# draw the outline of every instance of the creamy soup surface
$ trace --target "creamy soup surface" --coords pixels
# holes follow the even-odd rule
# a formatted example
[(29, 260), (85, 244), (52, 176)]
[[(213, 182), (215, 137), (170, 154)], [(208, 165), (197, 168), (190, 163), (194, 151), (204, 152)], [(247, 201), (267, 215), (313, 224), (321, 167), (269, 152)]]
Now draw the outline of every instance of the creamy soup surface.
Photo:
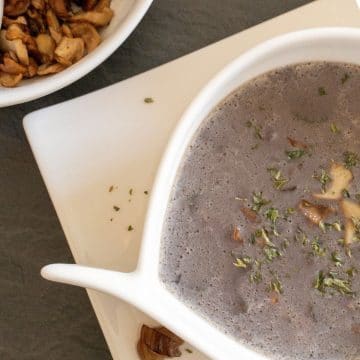
[(274, 359), (360, 359), (360, 87), (360, 66), (339, 63), (313, 62), (284, 67), (259, 76), (239, 88), (219, 104), (204, 121), (192, 139), (184, 156), (170, 198), (162, 238), (160, 277), (167, 288), (191, 308), (240, 342)]

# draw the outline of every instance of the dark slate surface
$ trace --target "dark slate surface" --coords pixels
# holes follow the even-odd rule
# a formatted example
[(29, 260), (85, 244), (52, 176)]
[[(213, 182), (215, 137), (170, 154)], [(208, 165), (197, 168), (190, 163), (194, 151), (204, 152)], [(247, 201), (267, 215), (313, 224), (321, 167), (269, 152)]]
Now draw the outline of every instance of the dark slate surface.
[(0, 110), (0, 280), (0, 359), (5, 360), (43, 360), (90, 360), (111, 358), (84, 290), (47, 282), (39, 277), (39, 270), (43, 265), (53, 262), (72, 262), (72, 257), (25, 137), (22, 125), (24, 115), (34, 110), (72, 98), (119, 81), (164, 63), (247, 28), (310, 1), (301, 0), (156, 0), (138, 28), (119, 50), (101, 66), (80, 81), (54, 94), (33, 102)]

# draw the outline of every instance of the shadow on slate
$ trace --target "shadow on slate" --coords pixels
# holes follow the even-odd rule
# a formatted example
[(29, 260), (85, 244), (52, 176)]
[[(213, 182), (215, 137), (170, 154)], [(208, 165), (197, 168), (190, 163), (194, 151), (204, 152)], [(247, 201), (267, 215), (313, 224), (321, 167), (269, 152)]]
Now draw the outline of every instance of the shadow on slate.
[(156, 0), (140, 25), (125, 43), (103, 64), (90, 74), (72, 85), (51, 95), (26, 104), (0, 109), (0, 203), (0, 311), (0, 359), (5, 360), (105, 360), (111, 358), (86, 294), (84, 290), (48, 282), (40, 278), (39, 271), (44, 264), (55, 262), (73, 262), (72, 257), (25, 137), (22, 126), (22, 118), (29, 112), (73, 98), (122, 80), (191, 52), (282, 13), (309, 2), (304, 0), (222, 0)]

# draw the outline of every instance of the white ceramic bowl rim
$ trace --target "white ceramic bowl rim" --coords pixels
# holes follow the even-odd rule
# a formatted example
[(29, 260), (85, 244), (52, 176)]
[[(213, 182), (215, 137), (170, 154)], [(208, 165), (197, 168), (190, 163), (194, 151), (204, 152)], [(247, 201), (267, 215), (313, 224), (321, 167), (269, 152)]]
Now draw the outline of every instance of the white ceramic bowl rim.
[(205, 86), (183, 115), (170, 141), (158, 171), (151, 197), (143, 235), (143, 241), (137, 270), (133, 273), (127, 274), (73, 265), (51, 265), (43, 269), (42, 275), (48, 279), (91, 288), (109, 293), (133, 304), (172, 330), (212, 358), (226, 360), (234, 358), (253, 360), (265, 359), (264, 356), (241, 344), (212, 325), (178, 300), (164, 287), (159, 278), (159, 265), (162, 227), (168, 202), (178, 167), (185, 151), (195, 132), (214, 106), (239, 86), (252, 78), (272, 69), (299, 62), (324, 60), (355, 63), (360, 65), (360, 29), (350, 28), (316, 28), (287, 34), (268, 41), (247, 52), (228, 65)]
[[(25, 84), (5, 91), (0, 94), (0, 108), (33, 100), (54, 92), (63, 88), (80, 79), (98, 66), (104, 61), (125, 41), (141, 20), (150, 6), (153, 0), (136, 0), (130, 11), (110, 36), (106, 39), (92, 52), (75, 64), (60, 73), (45, 77), (37, 81), (32, 83), (32, 80)], [(0, 0), (0, 13), (2, 12), (3, 6), (2, 7), (3, 0)]]

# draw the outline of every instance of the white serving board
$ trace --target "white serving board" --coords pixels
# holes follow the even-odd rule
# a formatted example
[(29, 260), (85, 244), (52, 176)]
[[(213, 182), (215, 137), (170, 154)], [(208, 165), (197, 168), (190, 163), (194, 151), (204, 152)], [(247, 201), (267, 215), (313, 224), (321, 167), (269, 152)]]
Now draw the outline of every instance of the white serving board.
[[(91, 94), (28, 115), (24, 121), (25, 130), (71, 249), (77, 263), (124, 271), (132, 271), (136, 267), (148, 197), (143, 191), (151, 189), (156, 170), (170, 134), (181, 115), (191, 100), (211, 77), (227, 63), (254, 45), (279, 34), (304, 28), (324, 26), (360, 26), (360, 14), (355, 0), (320, 0), (273, 19), (162, 66)], [(134, 308), (112, 297), (92, 291), (87, 291), (114, 359), (119, 360), (138, 360), (135, 347), (141, 323), (154, 324), (152, 320)], [(183, 359), (201, 360), (207, 358), (194, 350), (193, 354), (184, 353)], [(147, 104), (143, 101), (145, 97), (152, 97), (155, 103)], [(116, 186), (113, 192), (107, 191), (111, 185)], [(114, 205), (121, 207), (118, 213), (113, 209)], [(134, 231), (127, 231), (128, 225), (133, 225)], [(129, 188), (134, 188), (133, 196), (129, 195)]]

